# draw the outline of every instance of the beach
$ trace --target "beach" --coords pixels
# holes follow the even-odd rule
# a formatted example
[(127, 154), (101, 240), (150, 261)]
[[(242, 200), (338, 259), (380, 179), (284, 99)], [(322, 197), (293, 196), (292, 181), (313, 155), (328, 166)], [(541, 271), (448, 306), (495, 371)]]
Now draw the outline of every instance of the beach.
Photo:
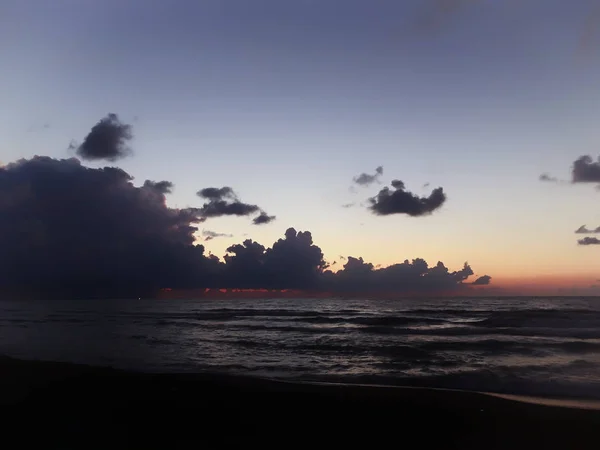
[(295, 446), (328, 447), (357, 446), (411, 448), (434, 445), (446, 448), (498, 449), (502, 448), (597, 449), (600, 426), (600, 410), (572, 407), (546, 406), (472, 392), (432, 389), (297, 383), (228, 375), (208, 374), (152, 374), (65, 363), (26, 361), (1, 357), (4, 437), (23, 446), (36, 444), (51, 448), (222, 448), (240, 445), (267, 448)]

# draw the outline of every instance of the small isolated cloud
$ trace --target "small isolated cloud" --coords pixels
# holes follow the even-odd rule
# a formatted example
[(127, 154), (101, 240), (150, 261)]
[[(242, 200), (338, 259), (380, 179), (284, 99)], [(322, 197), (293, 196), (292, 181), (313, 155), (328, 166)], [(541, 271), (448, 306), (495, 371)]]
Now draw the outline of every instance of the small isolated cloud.
[(367, 187), (376, 182), (379, 182), (379, 178), (383, 175), (383, 166), (378, 166), (375, 170), (374, 174), (361, 173), (361, 174), (353, 178), (353, 182), (358, 185)]
[(559, 181), (557, 178), (546, 173), (543, 174), (539, 176), (539, 180), (545, 182), (555, 182), (555, 183)]
[(590, 155), (584, 155), (579, 158), (573, 163), (572, 170), (572, 183), (596, 183), (600, 182), (600, 161), (594, 161)]
[(77, 155), (86, 160), (102, 160), (115, 161), (131, 154), (132, 150), (127, 144), (133, 137), (131, 125), (127, 124), (121, 122), (116, 114), (110, 113), (93, 126), (91, 130), (80, 145), (72, 142), (69, 148), (75, 150)]
[(579, 239), (578, 242), (579, 245), (585, 245), (583, 246), (592, 245), (600, 245), (600, 239), (599, 239), (595, 237), (584, 237), (586, 238)]
[(354, 202), (350, 203), (347, 203), (342, 205), (341, 204), (342, 208), (347, 208), (345, 209), (349, 208), (354, 207), (356, 203)]
[(376, 196), (369, 199), (370, 205), (368, 208), (376, 215), (406, 214), (415, 217), (427, 215), (431, 213), (442, 206), (447, 199), (442, 187), (435, 188), (428, 197), (420, 197), (406, 190), (403, 182), (399, 180), (393, 180), (391, 183), (393, 190), (385, 186)]
[(144, 183), (143, 187), (151, 189), (162, 194), (168, 194), (172, 193), (172, 190), (174, 186), (172, 182), (168, 181), (163, 181), (155, 182), (147, 179)]
[(231, 238), (234, 236), (231, 234), (225, 233), (221, 233), (209, 230), (203, 230), (202, 233), (203, 238), (204, 236), (204, 241), (209, 241), (213, 239), (221, 237)]
[(589, 229), (584, 225), (583, 225), (576, 230), (575, 231), (576, 234), (593, 234), (600, 233), (600, 226), (595, 228), (596, 229)]
[(237, 196), (231, 187), (226, 186), (221, 188), (210, 187), (202, 189), (196, 193), (198, 196), (209, 200), (219, 200), (228, 199), (237, 200)]
[(207, 200), (199, 210), (200, 216), (206, 219), (210, 218), (226, 216), (250, 216), (256, 213), (261, 213), (253, 219), (254, 225), (267, 224), (275, 220), (276, 216), (270, 216), (257, 205), (242, 202), (232, 188), (228, 186), (225, 186), (220, 188), (210, 187), (202, 189), (197, 192), (198, 196)]
[(261, 211), (260, 215), (259, 215), (253, 219), (253, 224), (257, 225), (268, 224), (275, 220), (277, 216), (271, 216), (266, 213), (267, 212)]
[(484, 275), (479, 277), (470, 284), (474, 285), (489, 285), (492, 277), (488, 275)]

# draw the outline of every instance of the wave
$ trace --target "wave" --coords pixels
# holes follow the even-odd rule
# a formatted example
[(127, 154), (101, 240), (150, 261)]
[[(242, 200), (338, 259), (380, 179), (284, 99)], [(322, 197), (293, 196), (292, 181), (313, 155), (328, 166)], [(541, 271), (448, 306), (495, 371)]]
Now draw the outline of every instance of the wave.
[(366, 384), (454, 389), (505, 394), (538, 396), (553, 398), (572, 398), (600, 400), (600, 382), (579, 381), (564, 379), (551, 378), (547, 376), (532, 378), (530, 373), (517, 372), (512, 368), (495, 369), (493, 370), (485, 369), (443, 374), (421, 375), (417, 377), (405, 376), (395, 376), (371, 374), (355, 375), (323, 375), (317, 376), (305, 375), (299, 379), (307, 381), (336, 382), (355, 384)]

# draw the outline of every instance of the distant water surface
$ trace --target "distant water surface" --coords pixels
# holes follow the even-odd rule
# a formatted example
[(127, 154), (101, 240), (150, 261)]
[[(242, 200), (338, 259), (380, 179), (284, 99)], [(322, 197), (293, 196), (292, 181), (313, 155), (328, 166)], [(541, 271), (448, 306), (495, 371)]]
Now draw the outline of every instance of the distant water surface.
[(422, 386), (467, 389), (511, 394), (600, 399), (600, 298), (467, 298), (463, 299), (343, 300), (334, 299), (230, 300), (0, 301), (0, 354), (29, 359), (57, 360), (159, 372), (205, 371), (244, 374), (286, 379)]

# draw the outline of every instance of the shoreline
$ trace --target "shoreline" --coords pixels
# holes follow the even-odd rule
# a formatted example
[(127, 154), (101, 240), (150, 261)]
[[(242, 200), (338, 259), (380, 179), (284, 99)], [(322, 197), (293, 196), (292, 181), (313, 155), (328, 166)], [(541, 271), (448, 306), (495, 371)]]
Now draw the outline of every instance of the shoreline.
[(136, 374), (140, 376), (193, 377), (204, 377), (230, 379), (240, 382), (269, 383), (277, 384), (282, 383), (289, 387), (309, 386), (338, 387), (352, 389), (374, 389), (434, 391), (484, 395), (517, 402), (548, 406), (592, 410), (600, 410), (600, 400), (577, 397), (555, 396), (546, 396), (463, 389), (447, 387), (366, 383), (356, 383), (341, 381), (300, 380), (263, 376), (205, 371), (164, 372), (160, 371), (148, 371), (118, 368), (110, 366), (64, 361), (42, 360), (27, 359), (0, 355), (0, 370), (7, 364), (39, 364), (58, 365), (85, 370), (115, 371), (122, 374)]
[(395, 442), (397, 446), (438, 445), (444, 448), (560, 448), (579, 449), (596, 448), (600, 417), (598, 410), (526, 402), (489, 393), (423, 388), (295, 382), (209, 373), (155, 374), (57, 362), (28, 361), (1, 357), (0, 368), (3, 383), (0, 403), (9, 414), (4, 426), (25, 441), (51, 443), (62, 448), (101, 447), (126, 448), (187, 448), (191, 445), (209, 444), (208, 448), (223, 448), (232, 445), (258, 445), (270, 448), (286, 446), (286, 442), (314, 446), (325, 441), (337, 446), (349, 444), (384, 445)]

